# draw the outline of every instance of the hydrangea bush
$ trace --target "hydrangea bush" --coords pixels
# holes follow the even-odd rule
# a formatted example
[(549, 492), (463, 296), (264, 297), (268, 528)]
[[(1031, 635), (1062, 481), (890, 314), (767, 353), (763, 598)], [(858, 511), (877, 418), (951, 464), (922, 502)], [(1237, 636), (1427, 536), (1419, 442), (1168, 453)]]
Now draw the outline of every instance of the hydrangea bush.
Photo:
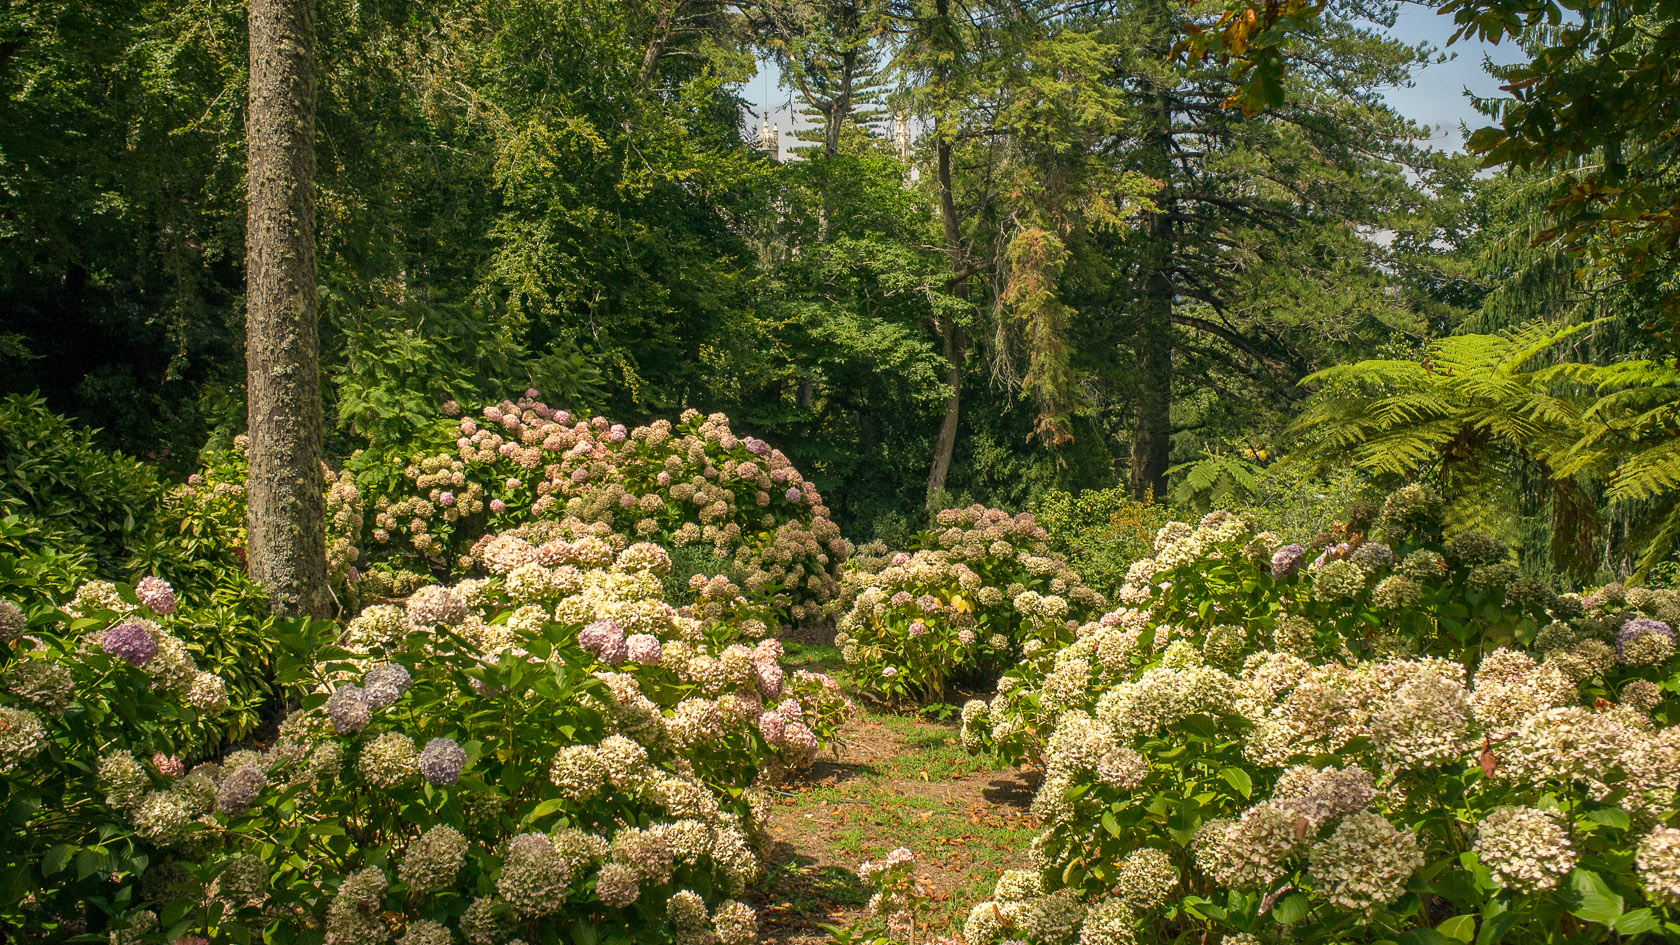
[[(13, 809), (36, 812), (8, 829), (1, 920), (49, 937), (107, 930), (114, 945), (182, 940), (501, 945), (522, 941), (744, 943), (754, 940), (756, 919), (736, 897), (759, 870), (756, 850), (766, 782), (810, 762), (851, 710), (833, 682), (817, 674), (783, 671), (767, 608), (724, 579), (696, 579), (693, 604), (674, 609), (661, 598), (666, 551), (574, 522), (535, 524), (483, 544), (491, 576), (420, 588), (401, 603), (377, 603), (282, 667), (282, 681), (309, 692), (268, 743), (194, 765), (179, 729), (217, 707), (216, 690), (155, 624), (173, 597), (162, 583), (78, 595), (66, 643), (38, 634), (7, 657), (0, 735), (0, 776)], [(7, 644), (24, 639), (22, 610), (0, 608)], [(117, 683), (143, 688), (150, 701), (131, 697)]]
[(919, 550), (890, 554), (882, 547), (870, 545), (846, 572), (836, 642), (864, 690), (888, 701), (941, 701), (951, 679), (992, 676), (1018, 657), (1057, 648), (1085, 616), (1101, 609), (1105, 601), (1047, 547), (1044, 531), (1029, 514), (1015, 515), (977, 505), (968, 508), (943, 510), (936, 517), (937, 530), (923, 537)]
[(1520, 574), (1497, 543), (1473, 534), (1435, 543), (1432, 497), (1414, 488), (1390, 498), (1379, 520), (1378, 541), (1354, 537), (1319, 550), (1287, 545), (1223, 514), (1161, 530), (1154, 557), (1134, 564), (1119, 610), (1081, 626), (1073, 643), (1006, 674), (994, 699), (964, 707), (964, 742), (1043, 764), (1046, 776), (1034, 804), (1046, 827), (1031, 848), (1032, 869), (1003, 876), (992, 899), (976, 906), (964, 930), (969, 945), (998, 941), (1114, 943), (1188, 938), (1234, 942), (1473, 942), (1666, 938), (1680, 932), (1679, 732), (1674, 727), (1673, 594), (1611, 585), (1585, 597), (1557, 595)]
[(583, 418), (538, 402), (535, 390), (467, 416), (451, 401), (436, 432), (443, 446), (411, 455), (396, 451), (365, 454), (353, 461), (368, 499), (367, 549), (371, 559), (433, 574), (472, 573), (481, 563), (470, 550), (485, 536), (534, 520), (568, 517), (607, 525), (612, 531), (672, 547), (705, 546), (734, 559), (750, 594), (774, 601), (797, 620), (818, 616), (837, 589), (835, 574), (852, 549), (831, 520), (819, 492), (780, 452), (757, 438), (736, 436), (724, 415), (685, 411), (676, 424), (661, 420), (632, 430), (601, 417)]
[[(0, 600), (0, 808), (7, 815), (0, 823), (0, 936), (9, 940), (16, 929), (36, 927), (43, 911), (78, 910), (67, 918), (38, 924), (64, 934), (76, 931), (82, 910), (120, 910), (127, 897), (107, 877), (138, 874), (148, 868), (149, 843), (114, 824), (107, 792), (138, 804), (150, 770), (178, 767), (179, 759), (218, 741), (222, 715), (229, 709), (229, 689), (221, 677), (201, 669), (183, 640), (171, 632), (177, 605), (171, 586), (150, 577), (132, 588), (103, 582), (86, 583), (63, 610), (40, 601)], [(112, 753), (149, 760), (124, 769), (123, 785), (95, 783), (112, 765), (103, 759)]]

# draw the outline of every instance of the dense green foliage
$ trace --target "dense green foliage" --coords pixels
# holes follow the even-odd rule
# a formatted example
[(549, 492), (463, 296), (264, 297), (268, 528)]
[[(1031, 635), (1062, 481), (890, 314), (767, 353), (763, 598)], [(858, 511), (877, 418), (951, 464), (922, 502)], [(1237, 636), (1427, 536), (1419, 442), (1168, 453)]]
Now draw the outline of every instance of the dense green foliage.
[[(1250, 426), (1281, 424), (1302, 374), (1369, 349), (1393, 332), (1433, 330), (1441, 310), (1424, 267), (1455, 182), (1452, 161), (1416, 149), (1421, 132), (1381, 104), (1377, 91), (1414, 71), (1423, 55), (1347, 21), (1315, 48), (1324, 73), (1293, 86), (1288, 110), (1254, 122), (1219, 107), (1228, 84), (1217, 71), (1172, 62), (1173, 17), (1151, 5), (999, 7), (904, 3), (662, 8), (633, 0), (598, 8), (538, 0), (439, 7), (328, 3), (320, 8), (319, 261), (329, 457), (337, 468), (355, 451), (427, 436), (442, 401), (483, 402), (532, 386), (558, 408), (637, 425), (690, 408), (730, 414), (741, 432), (772, 439), (819, 486), (842, 529), (867, 538), (877, 521), (919, 521), (930, 484), (963, 501), (1025, 507), (1058, 490), (1108, 486), (1143, 442), (1153, 476)], [(0, 13), (2, 151), (0, 388), (43, 395), (114, 445), (184, 477), (206, 441), (223, 450), (242, 429), (243, 8), (46, 2)], [(762, 58), (777, 60), (793, 96), (817, 121), (800, 161), (773, 161), (744, 140), (742, 89)], [(1387, 247), (1357, 236), (1362, 227), (1401, 234)]]
[(1033, 807), (1047, 827), (1032, 846), (1031, 869), (1003, 873), (992, 900), (975, 905), (963, 934), (969, 945), (1002, 941), (1114, 943), (1207, 936), (1230, 942), (1665, 940), (1676, 931), (1676, 784), (1672, 760), (1677, 681), (1672, 620), (1680, 615), (1676, 593), (1611, 584), (1587, 596), (1557, 593), (1519, 571), (1501, 542), (1469, 532), (1441, 542), (1439, 498), (1414, 485), (1391, 496), (1372, 523), (1379, 540), (1289, 545), (1224, 512), (1162, 528), (1150, 557), (1134, 562), (1118, 610), (1081, 626), (1068, 644), (1044, 646), (1001, 678), (994, 698), (964, 707), (964, 743), (1044, 766), (1046, 776)]
[[(268, 532), (243, 433), (247, 34), (241, 3), (35, 0), (0, 9), (0, 939), (57, 943), (397, 945), (747, 945), (757, 933), (745, 896), (770, 850), (767, 789), (807, 770), (851, 714), (839, 683), (789, 666), (781, 640), (833, 634), (844, 683), (884, 707), (949, 714), (963, 691), (963, 746), (1044, 773), (1034, 807), (1044, 833), (967, 920), (966, 945), (1599, 943), (1680, 938), (1680, 663), (1680, 461), (1680, 181), (1680, 8), (1675, 0), (1430, 0), (1467, 35), (1519, 48), (1464, 155), (1441, 152), (1386, 102), (1435, 52), (1391, 37), (1398, 3), (920, 0), (318, 2), (317, 230), (326, 452), (322, 522), (334, 620), (280, 620), (247, 572), (248, 535)], [(913, 853), (899, 848), (857, 874), (877, 898), (842, 942), (921, 943)], [(807, 122), (790, 150), (757, 147), (744, 93), (768, 63)]]

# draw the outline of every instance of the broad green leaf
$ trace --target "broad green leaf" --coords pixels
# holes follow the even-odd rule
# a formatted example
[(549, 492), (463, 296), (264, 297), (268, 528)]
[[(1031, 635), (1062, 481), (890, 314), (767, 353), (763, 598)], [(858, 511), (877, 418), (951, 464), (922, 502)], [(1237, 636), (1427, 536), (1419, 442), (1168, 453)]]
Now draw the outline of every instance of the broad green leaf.
[(42, 876), (50, 877), (66, 868), (69, 864), (71, 857), (77, 849), (76, 845), (66, 844), (60, 844), (52, 847), (43, 858), (41, 865)]
[(1657, 928), (1660, 922), (1650, 909), (1642, 908), (1625, 913), (1618, 919), (1614, 926), (1617, 933), (1628, 936), (1636, 935), (1651, 931)]
[(1631, 823), (1629, 814), (1625, 811), (1618, 808), (1604, 808), (1588, 812), (1585, 816), (1588, 820), (1602, 825), (1624, 830), (1628, 829)]
[(1298, 893), (1294, 893), (1286, 897), (1276, 904), (1271, 911), (1272, 918), (1280, 924), (1289, 925), (1296, 923), (1305, 917), (1310, 910), (1310, 903), (1305, 895)]
[(1436, 931), (1447, 937), (1467, 944), (1473, 940), (1476, 930), (1476, 924), (1474, 916), (1466, 915), (1459, 915), (1445, 920), (1436, 927)]
[(1581, 898), (1581, 904), (1571, 912), (1581, 919), (1614, 928), (1624, 911), (1624, 898), (1613, 892), (1596, 872), (1577, 868), (1571, 875), (1571, 884)]
[(551, 798), (538, 804), (525, 819), (527, 823), (537, 820), (565, 807), (567, 802), (565, 798)]

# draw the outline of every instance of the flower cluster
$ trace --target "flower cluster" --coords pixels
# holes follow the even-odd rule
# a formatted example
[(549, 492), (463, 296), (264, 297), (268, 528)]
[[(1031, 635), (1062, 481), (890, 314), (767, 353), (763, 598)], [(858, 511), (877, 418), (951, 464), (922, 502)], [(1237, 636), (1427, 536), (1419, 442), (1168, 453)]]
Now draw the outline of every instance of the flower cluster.
[(632, 430), (601, 417), (585, 418), (544, 404), (529, 390), (524, 397), (491, 405), (464, 417), (458, 406), (441, 426), (455, 442), (453, 450), (414, 457), (402, 463), (405, 489), (371, 498), (367, 545), (377, 558), (398, 566), (470, 572), (486, 565), (481, 538), (534, 521), (569, 519), (605, 526), (608, 532), (677, 547), (699, 544), (731, 559), (744, 575), (747, 592), (784, 607), (795, 620), (816, 616), (837, 590), (835, 574), (852, 549), (831, 520), (818, 490), (795, 469), (785, 455), (757, 438), (736, 436), (725, 416), (686, 411), (676, 424), (661, 420)]
[(1047, 548), (1044, 530), (1027, 514), (1012, 516), (998, 510), (975, 506), (939, 512), (929, 547), (888, 555), (883, 548), (870, 547), (846, 573), (840, 600), (837, 642), (862, 686), (888, 699), (940, 700), (950, 679), (993, 675), (1027, 650), (1040, 650), (1063, 641), (1083, 616), (1102, 606), (1105, 601)]
[(303, 703), (263, 747), (210, 756), (180, 728), (227, 704), (227, 691), (169, 630), (177, 593), (155, 579), (133, 590), (94, 582), (81, 588), (58, 626), (0, 642), (0, 788), (64, 799), (41, 809), (38, 835), (4, 862), (48, 862), (99, 829), (126, 839), (92, 871), (54, 870), (28, 900), (43, 922), (62, 922), (90, 895), (118, 896), (130, 911), (111, 920), (116, 938), (141, 942), (168, 916), (176, 940), (219, 940), (278, 923), (318, 929), (327, 942), (503, 943), (516, 925), (544, 940), (565, 937), (580, 922), (615, 940), (749, 943), (756, 939), (757, 916), (738, 897), (758, 875), (768, 782), (809, 764), (853, 710), (832, 678), (784, 667), (774, 610), (726, 579), (700, 578), (705, 591), (676, 607), (664, 598), (665, 549), (571, 519), (530, 523), (485, 541), (488, 577), (414, 588), (406, 600), (370, 605), (335, 633), (320, 623), (297, 629)]
[(1611, 584), (1583, 597), (1554, 593), (1517, 571), (1502, 543), (1473, 534), (1425, 547), (1431, 503), (1426, 493), (1403, 489), (1377, 518), (1388, 533), (1315, 547), (1287, 544), (1222, 513), (1160, 530), (1154, 556), (1132, 564), (1119, 609), (1078, 626), (1065, 646), (1029, 655), (1000, 679), (995, 696), (963, 707), (963, 744), (1045, 768), (1034, 810), (1046, 827), (1029, 851), (1035, 884), (1009, 877), (969, 916), (967, 942), (1135, 942), (1205, 935), (1226, 940), (1355, 941), (1405, 938), (1412, 928), (1476, 928), (1457, 920), (1498, 899), (1512, 935), (1549, 934), (1560, 911), (1577, 910), (1582, 890), (1606, 889), (1652, 911), (1653, 929), (1680, 900), (1680, 845), (1669, 825), (1680, 815), (1680, 737), (1667, 688), (1680, 594)]

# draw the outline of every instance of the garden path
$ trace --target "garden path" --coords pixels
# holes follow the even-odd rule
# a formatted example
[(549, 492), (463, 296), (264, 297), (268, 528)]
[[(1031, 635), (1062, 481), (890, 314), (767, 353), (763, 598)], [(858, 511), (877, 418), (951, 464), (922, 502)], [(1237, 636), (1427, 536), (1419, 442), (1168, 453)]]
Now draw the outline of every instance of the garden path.
[[(828, 939), (822, 926), (847, 926), (862, 916), (869, 894), (855, 874), (858, 864), (903, 845), (917, 855), (917, 873), (933, 900), (924, 912), (925, 936), (959, 933), (967, 909), (988, 896), (1000, 871), (1022, 864), (1038, 824), (1028, 811), (1037, 783), (1030, 775), (969, 754), (961, 748), (956, 723), (866, 709), (848, 726), (838, 755), (825, 755), (805, 776), (777, 790), (771, 822), (772, 845), (766, 877), (753, 897), (761, 919), (761, 940), (769, 945), (819, 945)], [(838, 653), (827, 647), (797, 647), (789, 656), (801, 667), (831, 671), (838, 666)]]

